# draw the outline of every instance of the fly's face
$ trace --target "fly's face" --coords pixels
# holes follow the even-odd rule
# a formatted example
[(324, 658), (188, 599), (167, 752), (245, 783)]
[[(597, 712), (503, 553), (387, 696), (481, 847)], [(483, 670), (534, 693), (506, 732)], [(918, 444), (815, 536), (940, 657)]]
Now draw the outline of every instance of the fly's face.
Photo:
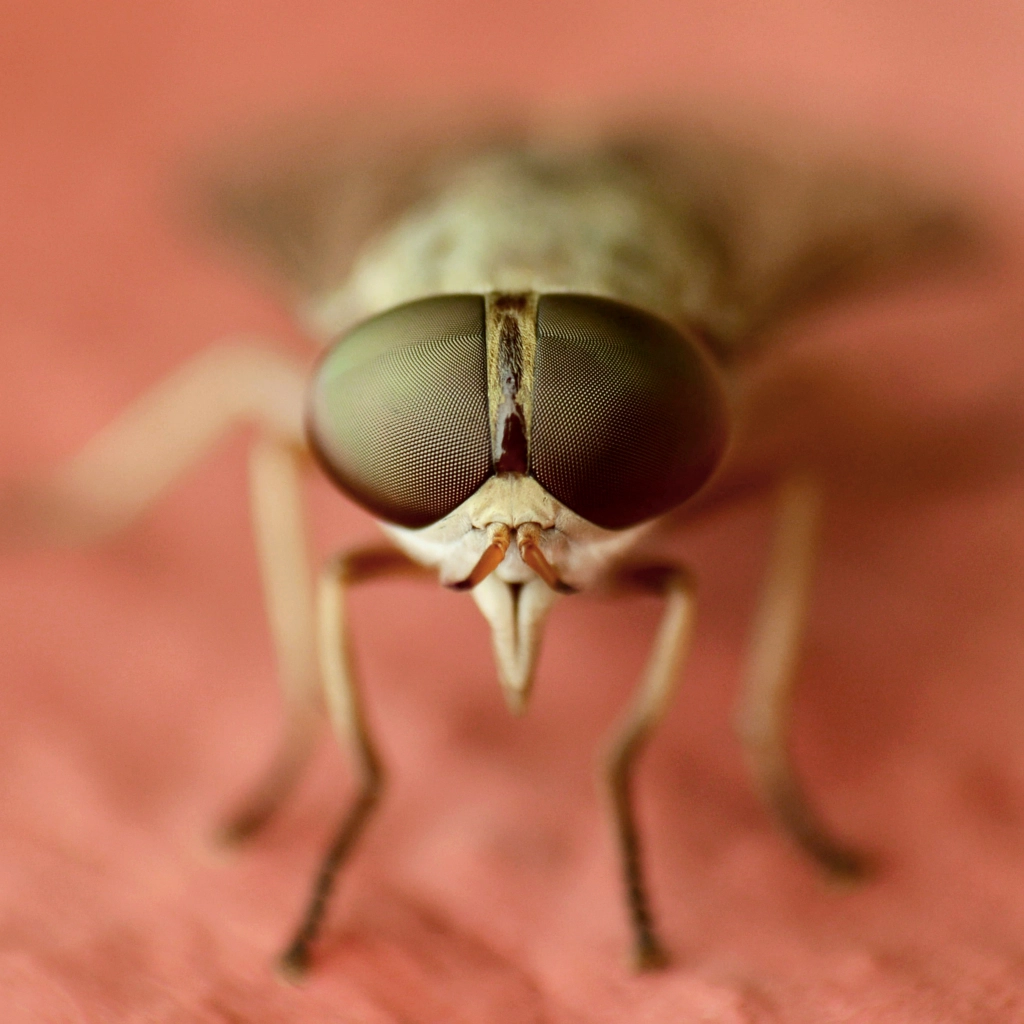
[(659, 318), (609, 299), (577, 295), (441, 295), (400, 306), (358, 325), (324, 357), (312, 383), (308, 413), (308, 437), (324, 469), (345, 492), (391, 527), (392, 536), (419, 562), (437, 567), (443, 584), (473, 588), (491, 572), (511, 586), (538, 578), (559, 591), (587, 587), (649, 521), (686, 500), (703, 486), (722, 458), (727, 436), (725, 401), (716, 372), (699, 346)]
[(539, 578), (556, 591), (565, 593), (586, 589), (598, 581), (610, 565), (637, 540), (648, 524), (615, 531), (602, 529), (571, 511), (545, 491), (533, 477), (517, 473), (493, 475), (466, 502), (439, 522), (415, 531), (387, 524), (385, 529), (403, 550), (421, 564), (436, 567), (441, 584), (458, 589), (472, 589), (492, 572), (498, 582), (517, 587)]
[(499, 677), (510, 708), (521, 713), (529, 696), (545, 620), (556, 595), (591, 586), (614, 565), (649, 521), (686, 500), (703, 486), (723, 456), (727, 434), (724, 396), (715, 371), (699, 346), (653, 315), (612, 300), (572, 294), (440, 295), (399, 306), (359, 325), (324, 357), (311, 386), (307, 425), (311, 447), (336, 483), (383, 522), (397, 544), (418, 563), (435, 568), (443, 584), (469, 590), (490, 625)]

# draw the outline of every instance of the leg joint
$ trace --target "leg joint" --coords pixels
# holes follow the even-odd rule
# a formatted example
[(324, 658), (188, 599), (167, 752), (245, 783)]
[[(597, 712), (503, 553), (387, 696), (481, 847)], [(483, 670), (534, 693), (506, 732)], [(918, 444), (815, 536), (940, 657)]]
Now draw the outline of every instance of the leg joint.
[(665, 594), (676, 592), (693, 592), (696, 588), (696, 581), (691, 571), (684, 566), (673, 563), (643, 563), (625, 567), (618, 572), (615, 582), (623, 588)]
[(378, 544), (360, 547), (334, 555), (325, 565), (323, 575), (325, 579), (350, 585), (381, 577), (412, 572), (421, 568), (396, 548)]

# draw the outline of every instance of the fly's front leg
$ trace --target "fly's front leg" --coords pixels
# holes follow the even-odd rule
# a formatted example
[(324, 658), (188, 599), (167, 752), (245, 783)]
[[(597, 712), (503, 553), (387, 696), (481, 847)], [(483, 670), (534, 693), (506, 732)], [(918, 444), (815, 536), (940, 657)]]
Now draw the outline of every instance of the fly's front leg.
[(863, 871), (863, 859), (830, 836), (806, 799), (790, 759), (789, 740), (793, 691), (814, 566), (821, 500), (817, 487), (806, 477), (795, 477), (785, 482), (780, 490), (776, 529), (765, 585), (756, 618), (746, 678), (742, 692), (737, 721), (738, 730), (753, 777), (763, 800), (795, 841), (829, 873), (844, 878), (858, 877)]
[(692, 636), (695, 606), (693, 581), (688, 571), (678, 566), (663, 566), (623, 574), (622, 582), (664, 594), (666, 604), (641, 685), (607, 752), (604, 767), (620, 854), (627, 902), (634, 936), (633, 961), (638, 971), (665, 965), (668, 957), (657, 935), (649, 905), (643, 873), (640, 843), (632, 800), (632, 773), (635, 761), (653, 730), (663, 718), (678, 687), (681, 668)]
[(138, 400), (75, 455), (42, 479), (0, 487), (0, 543), (88, 543), (103, 539), (129, 526), (181, 475), (214, 445), (230, 428), (243, 423), (257, 424), (266, 434), (300, 446), (304, 444), (303, 412), (306, 375), (292, 360), (254, 346), (224, 344), (197, 357)]
[(346, 599), (349, 588), (353, 585), (388, 576), (407, 575), (430, 577), (430, 573), (393, 547), (360, 548), (337, 556), (328, 563), (321, 575), (317, 601), (317, 627), (320, 674), (332, 729), (338, 742), (350, 755), (355, 772), (357, 789), (322, 860), (305, 913), (293, 939), (281, 957), (280, 968), (289, 977), (301, 976), (308, 967), (310, 946), (318, 933), (338, 870), (347, 858), (379, 800), (384, 782), (384, 772), (369, 732), (355, 674), (347, 620)]
[(279, 747), (265, 775), (219, 829), (220, 840), (231, 845), (246, 840), (262, 828), (292, 790), (310, 756), (323, 715), (316, 656), (314, 601), (302, 490), (302, 477), (309, 455), (292, 440), (269, 435), (257, 440), (250, 453), (250, 504), (254, 538), (260, 567), (268, 621), (276, 653), (285, 706), (285, 725)]

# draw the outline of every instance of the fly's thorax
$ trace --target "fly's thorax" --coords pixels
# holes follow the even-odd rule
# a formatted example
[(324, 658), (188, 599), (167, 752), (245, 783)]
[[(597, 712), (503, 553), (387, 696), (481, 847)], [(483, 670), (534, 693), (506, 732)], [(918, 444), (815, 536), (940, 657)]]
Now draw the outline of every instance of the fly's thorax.
[(700, 230), (664, 204), (649, 180), (638, 170), (604, 152), (532, 149), (485, 153), (458, 170), (431, 195), (407, 211), (366, 246), (345, 283), (307, 312), (318, 334), (335, 337), (355, 322), (401, 304), (434, 295), (499, 292), (574, 293), (601, 295), (655, 312), (673, 322), (700, 321), (715, 301), (717, 258)]

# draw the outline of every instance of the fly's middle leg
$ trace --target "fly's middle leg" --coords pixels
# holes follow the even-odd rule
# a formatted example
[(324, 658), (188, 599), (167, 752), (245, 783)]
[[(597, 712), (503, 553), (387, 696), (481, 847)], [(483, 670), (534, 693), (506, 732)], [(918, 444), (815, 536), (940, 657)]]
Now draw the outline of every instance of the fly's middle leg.
[(312, 753), (323, 716), (316, 655), (314, 599), (302, 489), (303, 473), (309, 460), (307, 452), (292, 440), (269, 435), (259, 439), (250, 451), (249, 471), (251, 519), (263, 586), (265, 605), (283, 693), (285, 723), (277, 751), (261, 779), (218, 829), (218, 838), (229, 845), (245, 841), (262, 828), (292, 791)]
[(814, 567), (821, 504), (819, 490), (808, 477), (795, 476), (782, 483), (779, 494), (775, 533), (766, 579), (753, 630), (749, 661), (737, 715), (737, 728), (754, 781), (763, 800), (790, 836), (831, 875), (850, 879), (862, 876), (865, 866), (863, 858), (830, 835), (806, 797), (790, 758), (789, 739), (794, 686)]
[(271, 630), (277, 652), (288, 715), (282, 745), (266, 778), (220, 831), (223, 839), (242, 840), (260, 828), (289, 790), (310, 751), (319, 714), (311, 584), (300, 481), (307, 459), (303, 424), (306, 372), (291, 359), (254, 344), (221, 344), (199, 355), (139, 398), (73, 456), (39, 479), (0, 489), (0, 544), (95, 543), (129, 527), (226, 434), (241, 426), (255, 427), (259, 434), (251, 452), (250, 473), (253, 522)]

